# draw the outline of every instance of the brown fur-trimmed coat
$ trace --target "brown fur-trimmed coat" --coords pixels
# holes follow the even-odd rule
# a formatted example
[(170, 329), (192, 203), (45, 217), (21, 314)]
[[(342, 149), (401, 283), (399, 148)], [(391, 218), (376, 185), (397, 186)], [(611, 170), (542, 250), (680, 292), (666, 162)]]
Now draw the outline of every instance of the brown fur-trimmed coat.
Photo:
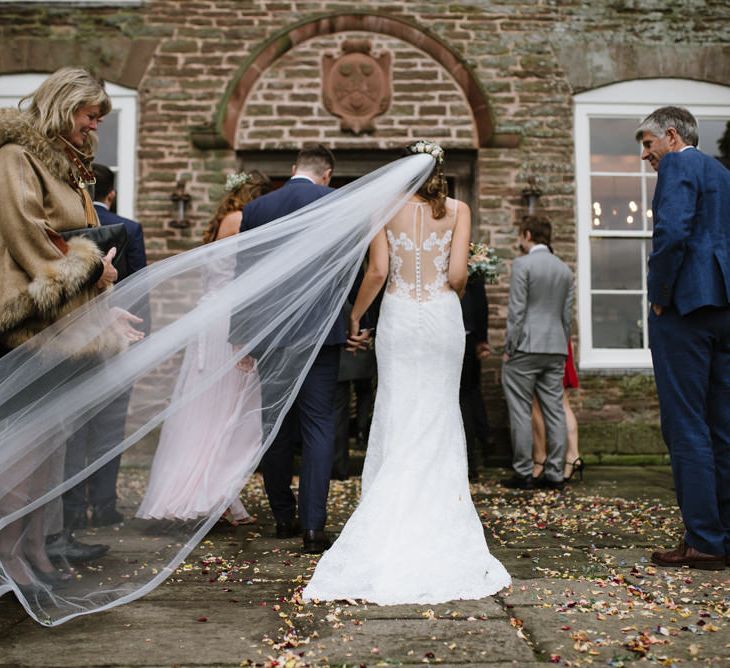
[(102, 271), (101, 254), (95, 244), (87, 239), (77, 237), (65, 242), (55, 233), (87, 226), (82, 196), (69, 184), (69, 161), (60, 146), (42, 136), (29, 122), (25, 114), (13, 109), (1, 109), (0, 114), (0, 347), (15, 348), (52, 323), (98, 294), (95, 284)]

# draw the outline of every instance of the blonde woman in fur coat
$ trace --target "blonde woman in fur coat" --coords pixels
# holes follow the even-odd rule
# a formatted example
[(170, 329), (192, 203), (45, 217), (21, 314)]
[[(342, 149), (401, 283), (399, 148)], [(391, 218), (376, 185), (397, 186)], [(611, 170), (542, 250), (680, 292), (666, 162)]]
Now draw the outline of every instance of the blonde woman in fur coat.
[[(97, 126), (112, 106), (102, 83), (84, 69), (62, 68), (53, 74), (21, 104), (22, 110), (0, 109), (0, 309), (0, 355), (4, 355), (112, 285), (117, 275), (112, 263), (115, 248), (104, 257), (91, 240), (76, 237), (65, 242), (59, 232), (99, 224), (86, 187), (94, 182), (90, 167)], [(48, 591), (70, 575), (57, 570), (49, 557), (72, 561), (96, 558), (106, 552), (106, 546), (77, 543), (69, 531), (63, 533), (60, 513), (48, 512), (49, 503), (0, 529), (0, 590), (5, 582), (26, 597)], [(63, 474), (63, 446), (52, 455), (23, 460), (0, 473), (0, 519), (23, 507), (38, 487)], [(0, 420), (10, 416), (24, 405), (23, 392), (0, 406)], [(58, 536), (47, 545), (46, 538), (50, 533)], [(35, 382), (54, 382), (46, 376)], [(62, 363), (56, 372), (63, 374)]]

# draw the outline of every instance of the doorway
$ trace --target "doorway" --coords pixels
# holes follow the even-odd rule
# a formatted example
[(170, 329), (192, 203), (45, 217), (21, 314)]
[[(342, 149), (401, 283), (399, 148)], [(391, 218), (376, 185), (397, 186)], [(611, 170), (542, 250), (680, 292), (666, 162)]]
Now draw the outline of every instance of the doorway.
[[(339, 188), (384, 165), (402, 156), (401, 149), (373, 150), (334, 150), (336, 165), (331, 184), (334, 188)], [(473, 212), (478, 210), (477, 205), (475, 184), (476, 172), (476, 151), (455, 149), (448, 152), (445, 168), (445, 173), (449, 187), (449, 195), (467, 203)], [(243, 169), (257, 169), (267, 175), (272, 181), (275, 189), (279, 187), (290, 177), (291, 169), (298, 151), (294, 150), (275, 151), (238, 151), (238, 157)], [(478, 227), (475, 220), (474, 229)]]

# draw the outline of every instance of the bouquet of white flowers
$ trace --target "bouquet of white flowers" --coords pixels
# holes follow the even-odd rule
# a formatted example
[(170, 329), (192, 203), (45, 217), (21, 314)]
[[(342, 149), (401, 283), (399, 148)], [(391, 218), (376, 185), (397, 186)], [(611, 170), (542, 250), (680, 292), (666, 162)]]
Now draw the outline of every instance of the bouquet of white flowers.
[(497, 282), (497, 278), (501, 270), (501, 259), (496, 255), (496, 251), (492, 248), (482, 243), (471, 242), (469, 246), (468, 269), (469, 276), (475, 276), (483, 279), (486, 283), (493, 284)]

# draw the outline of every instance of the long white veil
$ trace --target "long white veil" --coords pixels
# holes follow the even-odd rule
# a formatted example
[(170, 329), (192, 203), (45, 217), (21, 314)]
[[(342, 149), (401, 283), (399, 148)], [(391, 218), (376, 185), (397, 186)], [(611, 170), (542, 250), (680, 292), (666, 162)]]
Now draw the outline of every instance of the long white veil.
[[(0, 359), (0, 546), (0, 594), (14, 590), (29, 614), (44, 625), (57, 625), (76, 616), (106, 609), (142, 596), (168, 577), (210, 529), (248, 480), (271, 441), (346, 298), (372, 237), (420, 186), (435, 165), (430, 155), (414, 155), (389, 164), (303, 209), (260, 228), (201, 247), (147, 267)], [(135, 518), (146, 492), (163, 422), (184, 412), (205, 421), (206, 415), (195, 415), (196, 402), (249, 353), (256, 359), (257, 385), (249, 390), (263, 395), (235, 419), (257, 426), (249, 442), (237, 444), (239, 455), (219, 500), (206, 514), (184, 520)], [(24, 555), (41, 522), (44, 536), (62, 530), (62, 495), (121, 454), (118, 505), (128, 520), (119, 526), (74, 533), (79, 540), (109, 544), (111, 550), (97, 562), (102, 568), (76, 570), (75, 577), (60, 585), (45, 585)], [(177, 382), (187, 349), (211, 327), (231, 323), (231, 339), (244, 344), (195, 384), (181, 387)], [(131, 392), (125, 434), (113, 440), (85, 428), (119, 399)], [(120, 310), (138, 314), (148, 307), (151, 314), (150, 333), (140, 342), (122, 346)], [(68, 448), (85, 447), (89, 455), (81, 471), (63, 471)], [(228, 280), (210, 287), (211, 269), (235, 266)], [(10, 552), (2, 537), (14, 537)], [(18, 569), (31, 584), (19, 583)], [(175, 466), (188, 467), (190, 462), (178, 461)]]

